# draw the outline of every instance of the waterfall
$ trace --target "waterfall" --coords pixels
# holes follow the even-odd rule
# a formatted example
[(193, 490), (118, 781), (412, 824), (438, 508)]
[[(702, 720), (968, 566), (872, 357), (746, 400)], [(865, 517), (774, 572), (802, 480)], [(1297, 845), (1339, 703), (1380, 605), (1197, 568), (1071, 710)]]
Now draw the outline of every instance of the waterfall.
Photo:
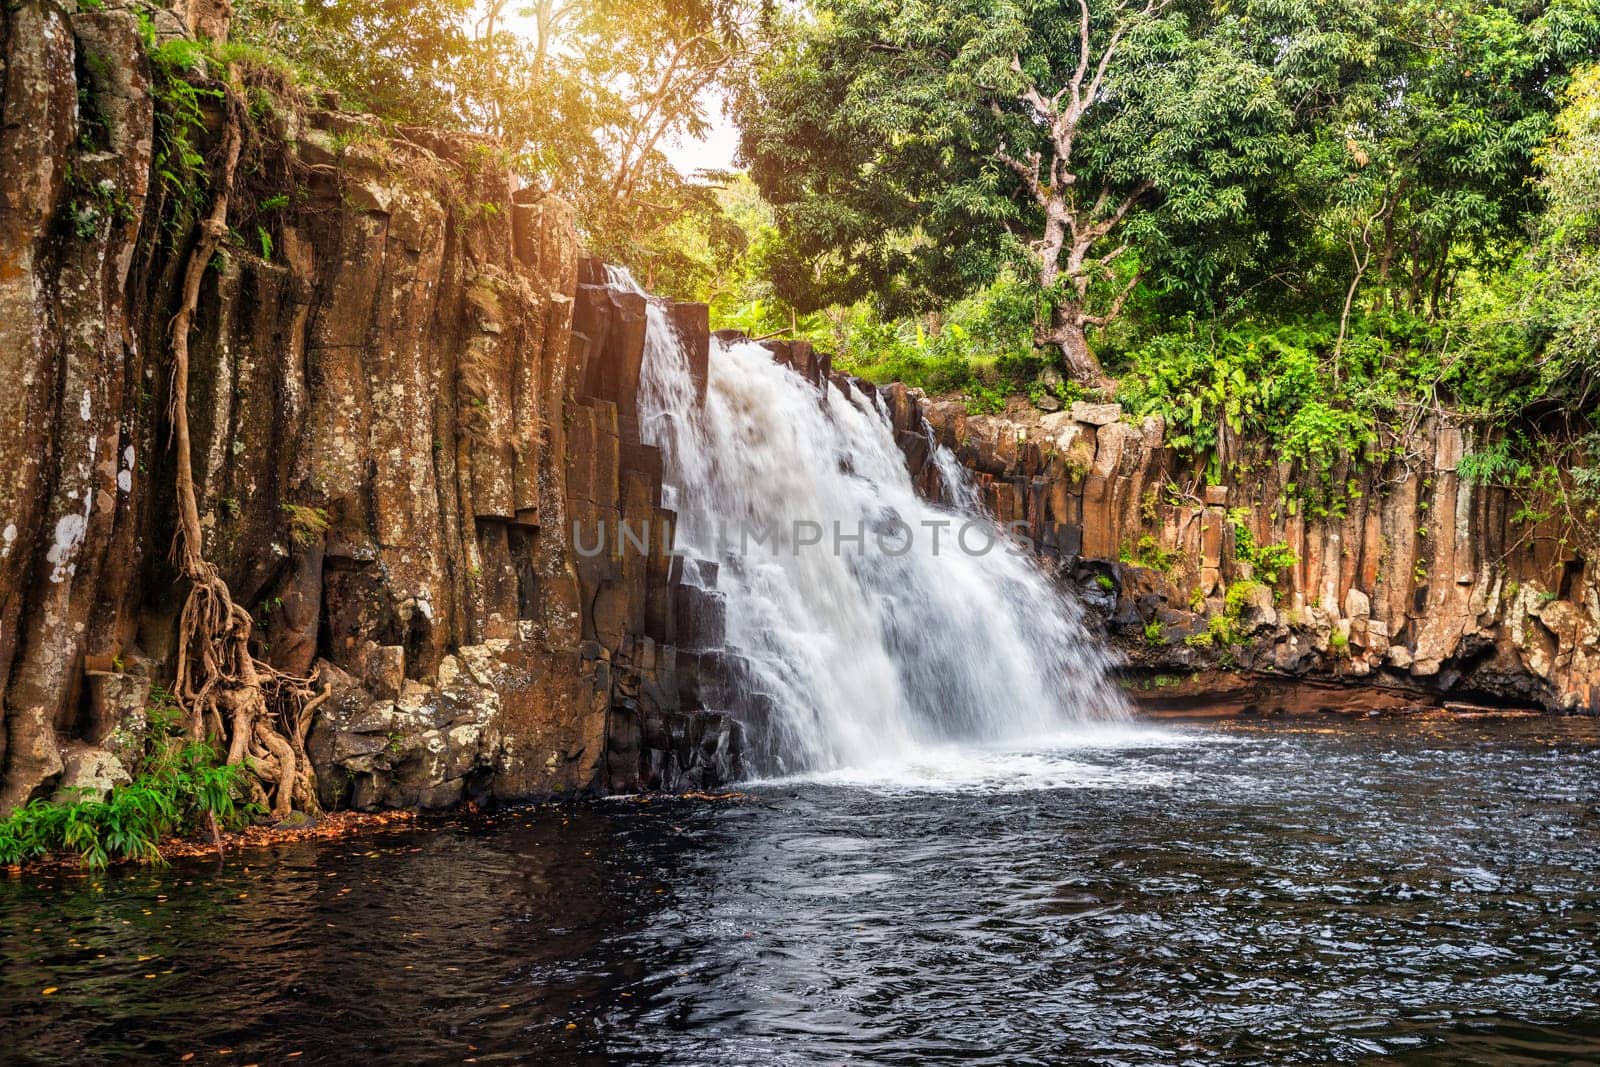
[(756, 342), (712, 339), (706, 400), (698, 406), (688, 360), (663, 306), (651, 301), (638, 403), (642, 437), (663, 451), (666, 505), (677, 510), (676, 546), (687, 555), (716, 563), (715, 577), (687, 562), (685, 581), (715, 586), (725, 603), (727, 648), (744, 663), (743, 682), (768, 710), (779, 766), (757, 766), (762, 773), (829, 770), (891, 760), (912, 760), (928, 746), (957, 742), (1019, 744), (1056, 734), (1076, 722), (1124, 718), (1122, 695), (1106, 680), (1112, 660), (1081, 623), (1078, 607), (979, 510), (977, 490), (953, 454), (935, 444), (933, 452), (951, 498), (940, 505), (917, 494), (880, 400), (826, 383), (820, 391)]

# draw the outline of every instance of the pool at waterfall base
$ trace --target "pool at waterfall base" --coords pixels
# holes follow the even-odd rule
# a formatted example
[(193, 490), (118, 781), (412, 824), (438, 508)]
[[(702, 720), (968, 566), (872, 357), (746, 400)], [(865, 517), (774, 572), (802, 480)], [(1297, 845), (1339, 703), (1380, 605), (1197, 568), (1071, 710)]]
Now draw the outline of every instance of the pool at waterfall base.
[(1581, 718), (1470, 722), (1428, 719), (1136, 722), (1074, 731), (1021, 752), (952, 745), (911, 762), (750, 784), (742, 797), (718, 801), (637, 797), (508, 810), (365, 838), (294, 844), (213, 862), (0, 879), (0, 1061), (30, 1063), (319, 1063), (804, 1064), (867, 1063), (1580, 1063), (1600, 1060), (1600, 722)]

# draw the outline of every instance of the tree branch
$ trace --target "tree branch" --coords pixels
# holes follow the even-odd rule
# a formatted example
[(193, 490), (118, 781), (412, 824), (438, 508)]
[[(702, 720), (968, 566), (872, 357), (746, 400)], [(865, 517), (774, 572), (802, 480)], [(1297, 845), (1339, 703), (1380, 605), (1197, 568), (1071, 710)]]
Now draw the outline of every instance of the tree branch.
[(1081, 324), (1103, 327), (1116, 318), (1121, 312), (1127, 300), (1142, 278), (1143, 274), (1143, 267), (1135, 272), (1126, 285), (1113, 300), (1108, 310), (1103, 315), (1092, 315), (1084, 313), (1079, 316)]
[[(1047, 101), (1039, 92), (1036, 86), (1029, 80), (1018, 97), (1030, 106), (1043, 119), (1053, 124), (1057, 117), (1057, 112), (1053, 101)], [(1013, 72), (1026, 77), (1018, 54), (1014, 52), (1010, 65)]]

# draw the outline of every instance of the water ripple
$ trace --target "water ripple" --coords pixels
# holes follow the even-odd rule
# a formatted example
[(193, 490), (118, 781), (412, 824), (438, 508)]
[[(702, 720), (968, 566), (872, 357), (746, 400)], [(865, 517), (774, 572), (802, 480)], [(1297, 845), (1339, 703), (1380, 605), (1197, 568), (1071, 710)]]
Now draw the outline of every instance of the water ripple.
[(1050, 741), (1027, 753), (950, 749), (920, 763), (761, 784), (747, 804), (605, 803), (526, 811), (355, 841), (290, 845), (239, 864), (0, 882), (0, 998), (6, 1063), (210, 1062), (415, 1063), (921, 1064), (954, 1061), (1002, 1064), (1595, 1062), (1600, 1053), (1600, 724), (1586, 719), (1508, 724), (1358, 722), (1332, 730), (1291, 723), (1220, 722)]

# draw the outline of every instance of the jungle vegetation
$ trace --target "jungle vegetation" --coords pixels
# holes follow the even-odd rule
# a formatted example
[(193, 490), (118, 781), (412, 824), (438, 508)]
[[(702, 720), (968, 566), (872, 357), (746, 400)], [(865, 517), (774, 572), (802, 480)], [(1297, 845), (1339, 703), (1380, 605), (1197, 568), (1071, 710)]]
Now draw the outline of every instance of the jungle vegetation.
[[(727, 0), (532, 0), (242, 0), (236, 36), (290, 58), (305, 79), (393, 122), (444, 123), (495, 134), (528, 181), (576, 203), (589, 245), (663, 293), (710, 302), (715, 326), (809, 337), (858, 374), (965, 394), (973, 411), (995, 410), (1018, 394), (1050, 407), (1093, 393), (1166, 418), (1171, 442), (1194, 453), (1225, 453), (1240, 439), (1272, 439), (1283, 456), (1316, 464), (1336, 455), (1371, 456), (1381, 436), (1447, 410), (1493, 429), (1466, 468), (1483, 480), (1589, 485), (1600, 354), (1600, 0), (811, 0), (793, 5)], [(663, 146), (717, 122), (719, 108), (741, 131), (737, 172), (680, 175)]]

